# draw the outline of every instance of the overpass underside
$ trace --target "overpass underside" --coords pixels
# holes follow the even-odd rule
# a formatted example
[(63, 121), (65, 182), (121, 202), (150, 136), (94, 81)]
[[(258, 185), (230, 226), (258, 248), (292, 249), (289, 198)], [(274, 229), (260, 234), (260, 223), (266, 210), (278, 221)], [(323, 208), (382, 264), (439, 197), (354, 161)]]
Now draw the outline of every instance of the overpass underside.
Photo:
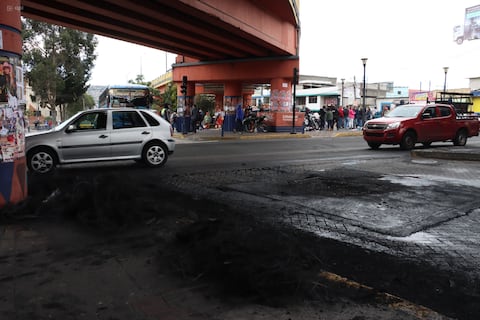
[(296, 2), (287, 0), (238, 0), (234, 1), (214, 0), (167, 0), (147, 1), (113, 0), (83, 1), (76, 0), (21, 0), (22, 15), (35, 20), (43, 21), (155, 48), (201, 60), (216, 60), (298, 55), (298, 11)]

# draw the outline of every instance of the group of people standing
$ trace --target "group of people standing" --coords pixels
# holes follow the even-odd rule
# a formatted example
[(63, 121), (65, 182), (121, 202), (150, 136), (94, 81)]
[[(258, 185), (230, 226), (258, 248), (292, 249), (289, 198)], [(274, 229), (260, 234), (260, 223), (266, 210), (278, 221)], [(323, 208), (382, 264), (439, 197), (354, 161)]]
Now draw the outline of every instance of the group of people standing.
[[(326, 106), (324, 105), (319, 111), (314, 114), (319, 124), (319, 130), (332, 130), (336, 127), (337, 130), (342, 129), (356, 129), (361, 128), (366, 121), (373, 118), (375, 113), (368, 106), (364, 108), (361, 106), (338, 106), (330, 105)], [(305, 113), (310, 113), (311, 111), (307, 109)]]
[[(220, 110), (218, 110), (212, 115), (210, 111), (205, 111), (198, 107), (194, 104), (191, 108), (187, 108), (185, 114), (187, 119), (189, 118), (188, 124), (189, 128), (188, 128), (190, 132), (196, 133), (197, 130), (206, 129), (214, 127), (217, 128), (222, 126), (223, 120), (223, 112)], [(160, 114), (164, 119), (170, 122), (173, 127), (178, 130), (177, 122), (179, 117), (175, 111), (171, 111), (169, 105), (165, 104), (163, 108), (161, 109)]]

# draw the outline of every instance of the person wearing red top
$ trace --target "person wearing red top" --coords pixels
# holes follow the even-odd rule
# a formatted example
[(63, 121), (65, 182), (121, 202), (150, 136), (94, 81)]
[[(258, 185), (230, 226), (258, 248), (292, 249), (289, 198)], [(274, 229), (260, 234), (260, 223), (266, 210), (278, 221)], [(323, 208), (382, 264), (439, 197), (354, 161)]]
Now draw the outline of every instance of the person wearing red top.
[(337, 129), (344, 128), (344, 115), (343, 108), (344, 107), (340, 106), (338, 108), (338, 116)]

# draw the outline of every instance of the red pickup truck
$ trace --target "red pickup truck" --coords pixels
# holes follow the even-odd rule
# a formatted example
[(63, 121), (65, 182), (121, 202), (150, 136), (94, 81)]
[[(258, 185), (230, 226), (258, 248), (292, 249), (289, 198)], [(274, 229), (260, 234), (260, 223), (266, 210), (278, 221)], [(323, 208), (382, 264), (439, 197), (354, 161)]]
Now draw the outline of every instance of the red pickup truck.
[(383, 117), (370, 120), (366, 122), (363, 128), (363, 135), (364, 139), (372, 149), (377, 149), (383, 144), (387, 144), (394, 145), (399, 144), (402, 149), (409, 150), (414, 148), (416, 143), (420, 143), (428, 147), (432, 142), (441, 141), (452, 141), (455, 146), (465, 146), (468, 137), (479, 135), (479, 121), (476, 116), (458, 115), (452, 106), (444, 104), (430, 104), (424, 105), (410, 104), (397, 106)]

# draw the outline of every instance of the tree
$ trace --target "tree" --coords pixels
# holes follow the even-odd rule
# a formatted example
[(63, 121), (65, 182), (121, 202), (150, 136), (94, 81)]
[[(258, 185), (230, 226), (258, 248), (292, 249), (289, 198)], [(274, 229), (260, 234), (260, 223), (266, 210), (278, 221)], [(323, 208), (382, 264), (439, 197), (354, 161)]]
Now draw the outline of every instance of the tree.
[(68, 108), (66, 110), (66, 118), (70, 117), (76, 113), (83, 110), (95, 108), (95, 102), (94, 98), (90, 95), (85, 93), (76, 101), (68, 104)]
[(87, 83), (91, 76), (91, 71), (96, 58), (95, 51), (97, 40), (94, 35), (55, 25), (28, 19), (22, 19), (23, 31), (23, 60), (26, 77), (36, 95), (41, 107), (48, 107), (55, 116), (57, 106), (60, 110), (62, 121), (66, 116), (66, 105), (78, 101), (88, 89)]
[(197, 100), (195, 102), (199, 109), (201, 109), (205, 112), (209, 111), (212, 115), (214, 113), (215, 109), (215, 97), (214, 95), (206, 94), (202, 94), (197, 96), (196, 96), (195, 100)]
[(177, 102), (177, 89), (176, 85), (172, 82), (171, 82), (167, 84), (167, 85), (164, 92), (160, 95), (163, 103), (167, 103), (172, 106), (174, 110), (176, 110)]

